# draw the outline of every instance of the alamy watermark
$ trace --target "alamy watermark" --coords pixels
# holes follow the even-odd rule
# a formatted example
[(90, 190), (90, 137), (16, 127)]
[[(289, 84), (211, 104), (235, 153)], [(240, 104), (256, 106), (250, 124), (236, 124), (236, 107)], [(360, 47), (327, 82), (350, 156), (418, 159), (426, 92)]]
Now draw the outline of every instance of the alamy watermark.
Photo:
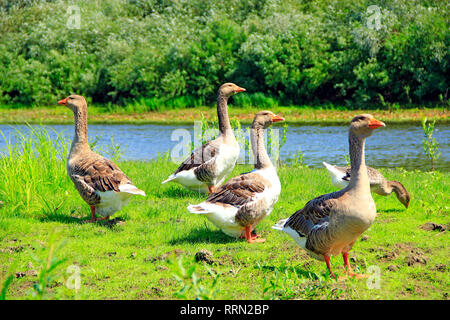
[[(217, 149), (212, 147), (204, 147), (202, 152), (195, 153), (193, 157), (190, 157), (191, 153), (202, 146), (206, 142), (218, 136), (218, 129), (210, 129), (202, 130), (202, 121), (195, 121), (193, 136), (188, 129), (182, 128), (174, 130), (171, 135), (171, 141), (179, 142), (170, 150), (170, 159), (175, 163), (179, 163), (185, 160), (191, 164), (200, 164), (215, 156)], [(234, 135), (240, 147), (240, 152), (237, 161), (238, 164), (255, 164), (256, 161), (252, 149), (250, 140), (254, 129), (246, 128), (234, 130)], [(264, 136), (265, 146), (270, 159), (275, 166), (278, 162), (280, 157), (280, 129), (276, 128), (271, 128), (271, 130), (264, 130)]]
[(81, 276), (80, 267), (76, 265), (69, 265), (66, 271), (69, 276), (66, 281), (66, 286), (68, 289), (75, 290), (79, 290), (81, 287)]
[(372, 265), (367, 268), (367, 274), (369, 274), (369, 276), (367, 279), (366, 284), (368, 289), (380, 289), (381, 275), (381, 271), (380, 267), (375, 265)]
[(81, 12), (79, 6), (75, 5), (70, 5), (72, 6), (68, 6), (67, 11), (68, 18), (66, 24), (67, 28), (72, 29), (80, 29), (81, 27)]
[(367, 8), (367, 13), (368, 15), (366, 24), (369, 29), (376, 30), (380, 30), (381, 28), (381, 12), (380, 8), (376, 5), (372, 5)]

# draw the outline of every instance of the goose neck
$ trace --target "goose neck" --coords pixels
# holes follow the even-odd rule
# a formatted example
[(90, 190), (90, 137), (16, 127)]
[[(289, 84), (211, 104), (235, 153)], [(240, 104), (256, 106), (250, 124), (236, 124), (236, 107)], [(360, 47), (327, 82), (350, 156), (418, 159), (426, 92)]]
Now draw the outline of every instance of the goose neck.
[(217, 103), (217, 110), (219, 126), (220, 133), (223, 135), (233, 135), (233, 134), (228, 114), (228, 97), (221, 93), (219, 93)]
[(260, 169), (267, 168), (272, 166), (272, 164), (266, 150), (264, 139), (264, 128), (257, 126), (258, 127), (252, 126), (251, 131), (251, 142), (253, 154), (255, 158), (255, 168)]
[(74, 112), (75, 128), (75, 132), (74, 137), (71, 148), (70, 153), (71, 156), (85, 151), (90, 149), (87, 138), (87, 110), (84, 108), (80, 108)]
[(365, 139), (358, 136), (351, 131), (350, 130), (349, 137), (349, 147), (351, 167), (351, 179), (349, 185), (349, 189), (355, 189), (359, 191), (370, 193), (370, 187), (366, 164), (365, 163)]

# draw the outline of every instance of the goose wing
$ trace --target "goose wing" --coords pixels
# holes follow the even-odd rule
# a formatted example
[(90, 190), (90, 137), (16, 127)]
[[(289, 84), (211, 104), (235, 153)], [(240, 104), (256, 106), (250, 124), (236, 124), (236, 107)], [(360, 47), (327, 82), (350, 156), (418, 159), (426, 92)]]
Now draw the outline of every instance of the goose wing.
[[(369, 179), (370, 185), (377, 185), (382, 183), (385, 179), (383, 175), (377, 170), (371, 167), (367, 166), (367, 171)], [(340, 167), (334, 166), (339, 170), (345, 172), (345, 177), (344, 175), (343, 180), (350, 181), (351, 175), (351, 168), (350, 166), (344, 167)]]
[(219, 150), (219, 146), (214, 140), (208, 142), (194, 150), (191, 154), (189, 158), (184, 161), (173, 174), (174, 175), (180, 172), (184, 171), (188, 171), (195, 168), (194, 172), (197, 177), (200, 181), (206, 181), (210, 180), (213, 174), (214, 170), (215, 160), (218, 154)]
[(73, 165), (71, 166), (69, 175), (83, 199), (90, 205), (94, 205), (100, 202), (100, 197), (97, 192), (115, 191), (116, 192), (127, 191), (137, 192), (141, 191), (134, 186), (129, 178), (122, 172), (118, 166), (111, 161), (100, 156), (96, 155), (95, 157), (86, 157), (78, 161)]
[(243, 174), (230, 180), (207, 198), (206, 202), (224, 205), (230, 205), (238, 208), (238, 209), (235, 215), (235, 221), (243, 226), (253, 225), (259, 222), (266, 215), (268, 204), (263, 194), (270, 186), (270, 182), (259, 175), (255, 173), (249, 173), (247, 174)]
[(285, 224), (287, 226), (298, 232), (303, 237), (307, 236), (312, 229), (328, 223), (329, 216), (337, 206), (337, 202), (336, 199), (343, 193), (340, 191), (320, 196), (311, 200), (302, 208), (289, 217)]
[(82, 177), (84, 182), (93, 189), (101, 192), (112, 191), (119, 192), (120, 185), (125, 184), (132, 184), (131, 180), (122, 172), (118, 166), (111, 161), (102, 157), (86, 158), (77, 162), (72, 171), (71, 176), (75, 176)]
[(242, 206), (253, 201), (258, 193), (264, 192), (266, 185), (266, 181), (260, 175), (253, 173), (248, 173), (246, 174), (242, 174), (234, 178), (230, 179), (227, 183), (222, 186), (215, 192), (208, 196), (206, 201), (212, 203), (218, 203), (227, 204), (235, 206)]

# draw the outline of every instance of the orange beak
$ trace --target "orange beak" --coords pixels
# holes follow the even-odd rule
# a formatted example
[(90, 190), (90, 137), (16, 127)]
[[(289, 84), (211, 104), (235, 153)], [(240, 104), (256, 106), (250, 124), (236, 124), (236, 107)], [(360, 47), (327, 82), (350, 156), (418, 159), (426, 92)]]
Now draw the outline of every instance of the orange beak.
[(369, 123), (369, 128), (374, 129), (376, 129), (380, 127), (385, 127), (385, 124), (382, 122), (374, 118), (372, 118)]
[(275, 122), (273, 123), (283, 121), (285, 120), (283, 117), (276, 115), (274, 117), (273, 115), (272, 122)]
[(67, 98), (66, 98), (64, 99), (63, 99), (59, 101), (58, 100), (58, 104), (62, 105), (66, 105), (67, 103)]
[(237, 87), (237, 89), (235, 89), (236, 94), (237, 93), (246, 91), (246, 89), (241, 87)]

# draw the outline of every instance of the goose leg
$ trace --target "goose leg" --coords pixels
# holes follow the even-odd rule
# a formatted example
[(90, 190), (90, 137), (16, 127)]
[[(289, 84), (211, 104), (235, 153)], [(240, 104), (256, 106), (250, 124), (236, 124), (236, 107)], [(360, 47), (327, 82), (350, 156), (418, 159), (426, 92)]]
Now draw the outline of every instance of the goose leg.
[(352, 271), (349, 261), (348, 252), (343, 252), (342, 254), (344, 262), (344, 266), (346, 270), (346, 273), (350, 276), (355, 276), (355, 275)]
[[(261, 235), (257, 234), (255, 229), (254, 228), (251, 232), (252, 237), (254, 237), (259, 238), (260, 236)], [(245, 235), (241, 235), (240, 238), (241, 239), (246, 239)]]
[(265, 239), (261, 238), (259, 238), (259, 236), (255, 234), (252, 234), (252, 231), (251, 226), (247, 226), (245, 229), (245, 238), (247, 239), (248, 243), (252, 243), (256, 242), (260, 243), (265, 242)]
[(91, 220), (88, 221), (89, 223), (93, 223), (98, 221), (107, 220), (108, 220), (110, 216), (103, 217), (101, 218), (97, 218), (95, 212), (95, 206), (90, 206), (91, 210)]
[(330, 256), (326, 255), (324, 255), (324, 259), (326, 263), (331, 278), (336, 278), (335, 274), (331, 271)]
[[(369, 276), (366, 274), (357, 274), (353, 273), (349, 262), (348, 252), (344, 252), (342, 253), (344, 261), (344, 266), (346, 270), (346, 272), (349, 277), (362, 278), (366, 278)], [(344, 278), (346, 278), (345, 276)]]
[(98, 221), (97, 220), (95, 213), (95, 206), (90, 206), (91, 212), (91, 220), (87, 221), (91, 223)]

